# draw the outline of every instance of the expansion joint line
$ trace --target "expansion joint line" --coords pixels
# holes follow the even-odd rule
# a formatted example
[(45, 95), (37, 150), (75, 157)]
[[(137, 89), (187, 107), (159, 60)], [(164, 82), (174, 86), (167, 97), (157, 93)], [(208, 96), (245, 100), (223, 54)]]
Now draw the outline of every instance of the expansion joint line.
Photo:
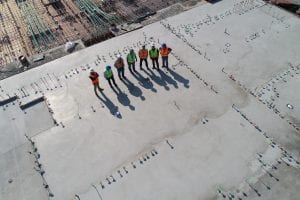
[(54, 197), (54, 195), (50, 189), (50, 188), (44, 176), (45, 172), (39, 159), (40, 159), (40, 155), (36, 146), (35, 147), (35, 142), (28, 136), (25, 134), (26, 139), (30, 142), (32, 149), (32, 151), (28, 151), (28, 153), (34, 157), (35, 161), (34, 160), (35, 165), (33, 169), (38, 172), (41, 176), (43, 181), (43, 187), (47, 190), (48, 194), (48, 198), (50, 199), (50, 198)]
[(286, 164), (292, 163), (296, 163), (296, 164), (300, 169), (300, 162), (295, 158), (285, 149), (279, 144), (273, 141), (268, 134), (264, 131), (255, 123), (244, 113), (239, 109), (237, 107), (234, 103), (232, 106), (232, 107), (235, 111), (241, 115), (244, 119), (264, 136), (269, 143), (272, 148), (275, 148), (276, 145), (282, 152), (282, 155), (287, 158), (288, 163)]
[(95, 185), (93, 183), (92, 186), (96, 191), (100, 200), (104, 200), (103, 199), (99, 191)]
[[(280, 118), (283, 119), (285, 118), (278, 110), (270, 105), (269, 105), (265, 102), (257, 95), (250, 89), (249, 89), (234, 77), (232, 74), (230, 75), (224, 71), (224, 67), (222, 70), (222, 72), (228, 76), (228, 78), (237, 83), (242, 90), (248, 93), (255, 98), (261, 103), (267, 105), (268, 108), (273, 110), (275, 114), (279, 115)], [(290, 121), (291, 120), (285, 119), (286, 122), (288, 122), (288, 124), (292, 126), (295, 130), (299, 132), (300, 131), (300, 127), (298, 127), (295, 123)]]

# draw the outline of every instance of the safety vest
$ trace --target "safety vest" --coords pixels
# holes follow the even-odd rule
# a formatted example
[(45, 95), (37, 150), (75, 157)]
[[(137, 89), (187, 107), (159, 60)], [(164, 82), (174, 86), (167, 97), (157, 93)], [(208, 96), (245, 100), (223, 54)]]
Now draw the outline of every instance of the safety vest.
[(150, 58), (158, 58), (159, 54), (159, 50), (157, 48), (153, 48), (155, 49), (151, 49), (149, 52), (150, 56)]
[(148, 50), (146, 49), (143, 49), (139, 50), (139, 55), (140, 59), (147, 59), (148, 55)]
[(97, 77), (99, 77), (98, 73), (94, 72), (93, 71), (90, 75), (90, 77), (92, 81), (93, 84), (98, 84), (99, 82), (99, 78)]
[(111, 69), (107, 70), (106, 70), (104, 74), (106, 76), (104, 77), (108, 79), (111, 78), (113, 75), (113, 73)]
[(136, 59), (136, 57), (135, 53), (129, 53), (127, 56), (127, 62), (130, 64), (134, 63)]
[(160, 48), (160, 53), (162, 57), (168, 57), (169, 52), (170, 54), (169, 48)]

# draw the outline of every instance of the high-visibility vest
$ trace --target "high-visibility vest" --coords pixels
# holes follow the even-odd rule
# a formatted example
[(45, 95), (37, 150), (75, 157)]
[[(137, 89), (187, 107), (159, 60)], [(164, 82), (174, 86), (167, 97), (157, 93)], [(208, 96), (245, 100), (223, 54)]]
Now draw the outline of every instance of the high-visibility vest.
[(159, 54), (159, 50), (157, 48), (153, 48), (149, 51), (150, 57), (151, 58), (158, 58)]
[(99, 78), (97, 77), (99, 77), (98, 73), (94, 72), (93, 71), (90, 75), (90, 77), (92, 81), (93, 84), (98, 84), (99, 82)]
[(139, 50), (139, 55), (140, 59), (147, 59), (148, 55), (148, 50), (146, 49), (143, 49)]
[(110, 69), (108, 70), (107, 70), (104, 72), (105, 78), (109, 79), (110, 78), (113, 76), (113, 73), (111, 69)]
[(169, 48), (165, 47), (167, 48), (160, 48), (160, 53), (162, 57), (168, 57), (168, 55), (170, 52)]
[(129, 53), (127, 56), (127, 62), (130, 64), (134, 63), (136, 59), (136, 57), (135, 53)]

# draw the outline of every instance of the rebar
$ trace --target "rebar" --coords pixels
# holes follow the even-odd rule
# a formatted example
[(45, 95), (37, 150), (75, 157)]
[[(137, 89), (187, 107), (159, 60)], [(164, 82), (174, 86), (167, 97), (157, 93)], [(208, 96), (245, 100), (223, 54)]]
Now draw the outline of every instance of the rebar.
[(39, 13), (35, 3), (33, 2), (35, 1), (27, 1), (17, 0), (17, 5), (19, 6), (22, 15), (27, 24), (28, 32), (33, 44), (33, 47), (39, 50), (43, 50), (47, 49), (56, 42), (54, 33), (52, 31), (49, 27), (47, 23), (42, 20)]
[(74, 0), (75, 4), (77, 5), (81, 12), (85, 14), (85, 15), (92, 24), (96, 30), (96, 34), (99, 35), (106, 33), (109, 31), (109, 27), (113, 24), (118, 22), (118, 17), (114, 16), (103, 11), (99, 8), (93, 0)]

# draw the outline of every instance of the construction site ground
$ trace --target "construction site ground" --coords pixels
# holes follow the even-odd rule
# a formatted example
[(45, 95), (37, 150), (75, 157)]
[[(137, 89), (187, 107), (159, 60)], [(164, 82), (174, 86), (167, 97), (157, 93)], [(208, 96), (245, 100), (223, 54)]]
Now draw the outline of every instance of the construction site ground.
[[(32, 0), (26, 1), (20, 0), (12, 1), (2, 0), (0, 3), (0, 69), (1, 75), (0, 79), (5, 78), (12, 73), (7, 73), (7, 67), (10, 72), (17, 70), (13, 69), (19, 66), (19, 56), (25, 56), (30, 60), (37, 55), (49, 52), (70, 41), (76, 41), (81, 40), (85, 46), (89, 46), (112, 37), (131, 31), (145, 24), (152, 23), (159, 20), (162, 15), (154, 15), (158, 12), (164, 11), (164, 16), (171, 16), (189, 9), (198, 4), (202, 0), (171, 0), (163, 1), (159, 0), (155, 1), (133, 0), (135, 1), (121, 0), (109, 0), (105, 1), (97, 0), (77, 0), (73, 1), (61, 0), (52, 1), (48, 0)], [(120, 32), (110, 31), (116, 26), (121, 26)], [(37, 66), (36, 62), (30, 62), (32, 67)], [(61, 52), (60, 57), (66, 55)]]
[[(300, 196), (300, 135), (300, 100), (299, 91), (300, 75), (299, 43), (300, 21), (298, 17), (263, 1), (226, 0), (199, 6), (175, 16), (162, 20), (126, 34), (116, 37), (35, 68), (0, 81), (0, 199), (11, 200), (41, 200), (45, 199), (68, 200), (142, 200), (209, 199), (298, 200)], [(121, 82), (113, 68), (118, 88), (112, 89), (102, 75), (106, 65), (113, 65), (118, 53), (125, 57), (131, 48), (137, 51), (144, 43), (149, 49), (152, 42), (158, 47), (165, 41), (173, 50), (169, 58), (171, 70), (138, 69), (136, 75), (131, 75), (126, 64), (125, 73), (128, 79)], [(100, 73), (100, 84), (105, 90), (96, 97), (89, 76), (90, 67)]]

